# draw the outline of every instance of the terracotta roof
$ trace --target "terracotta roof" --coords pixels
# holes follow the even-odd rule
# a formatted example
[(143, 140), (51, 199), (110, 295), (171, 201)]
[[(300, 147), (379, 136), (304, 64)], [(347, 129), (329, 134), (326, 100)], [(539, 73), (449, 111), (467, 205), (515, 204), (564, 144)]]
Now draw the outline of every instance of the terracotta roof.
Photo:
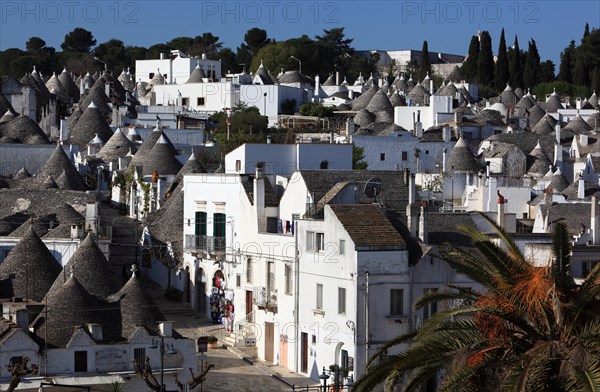
[(342, 205), (330, 204), (329, 207), (353, 241), (357, 249), (364, 248), (372, 249), (372, 248), (389, 250), (391, 249), (406, 250), (406, 243), (402, 237), (386, 217), (380, 208), (374, 205)]
[(36, 301), (41, 301), (62, 269), (61, 265), (58, 262), (52, 255), (46, 246), (31, 227), (25, 235), (10, 252), (0, 265), (0, 297), (5, 298), (17, 297), (20, 298), (27, 298)]

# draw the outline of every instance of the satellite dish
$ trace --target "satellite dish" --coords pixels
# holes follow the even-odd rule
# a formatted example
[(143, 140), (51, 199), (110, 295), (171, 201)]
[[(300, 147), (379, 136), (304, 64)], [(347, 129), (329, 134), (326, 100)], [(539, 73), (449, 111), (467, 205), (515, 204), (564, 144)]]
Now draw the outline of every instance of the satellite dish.
[(379, 178), (372, 178), (367, 181), (367, 182), (364, 189), (364, 192), (367, 197), (375, 199), (380, 193), (382, 188), (382, 180)]

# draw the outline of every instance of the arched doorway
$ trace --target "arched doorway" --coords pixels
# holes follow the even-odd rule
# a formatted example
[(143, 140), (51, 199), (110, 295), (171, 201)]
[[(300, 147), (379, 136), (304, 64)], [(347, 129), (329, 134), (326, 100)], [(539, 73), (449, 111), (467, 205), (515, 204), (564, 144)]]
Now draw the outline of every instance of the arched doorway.
[(206, 276), (202, 268), (198, 268), (196, 271), (195, 283), (196, 291), (196, 311), (203, 316), (207, 315), (206, 314)]
[(223, 312), (223, 310), (226, 304), (224, 296), (225, 281), (223, 271), (217, 270), (214, 274), (212, 280), (212, 285), (210, 299), (210, 316), (214, 322), (218, 322)]

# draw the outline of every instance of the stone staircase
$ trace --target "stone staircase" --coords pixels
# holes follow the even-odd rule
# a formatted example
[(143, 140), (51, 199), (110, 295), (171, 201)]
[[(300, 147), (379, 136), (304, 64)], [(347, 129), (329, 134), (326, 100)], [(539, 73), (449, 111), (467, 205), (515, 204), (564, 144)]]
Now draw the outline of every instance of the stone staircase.
[(226, 333), (224, 334), (223, 343), (235, 351), (241, 356), (245, 358), (258, 358), (257, 339), (253, 321), (253, 312), (238, 321), (234, 323), (234, 332)]

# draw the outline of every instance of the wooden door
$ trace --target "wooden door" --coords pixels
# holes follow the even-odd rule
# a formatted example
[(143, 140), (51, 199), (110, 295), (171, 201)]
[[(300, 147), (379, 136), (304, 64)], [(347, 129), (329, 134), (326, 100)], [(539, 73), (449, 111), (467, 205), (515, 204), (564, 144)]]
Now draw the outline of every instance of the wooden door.
[(248, 322), (252, 322), (255, 320), (251, 319), (248, 319), (248, 316), (251, 312), (252, 314), (253, 306), (253, 293), (251, 290), (247, 290), (246, 293), (246, 314), (247, 320)]
[(274, 324), (267, 322), (265, 324), (265, 361), (273, 363), (274, 361)]
[(304, 373), (308, 373), (308, 334), (303, 332), (301, 334), (301, 372)]
[(280, 338), (280, 361), (279, 366), (286, 368), (287, 368), (288, 364), (288, 339), (287, 335), (281, 335)]

